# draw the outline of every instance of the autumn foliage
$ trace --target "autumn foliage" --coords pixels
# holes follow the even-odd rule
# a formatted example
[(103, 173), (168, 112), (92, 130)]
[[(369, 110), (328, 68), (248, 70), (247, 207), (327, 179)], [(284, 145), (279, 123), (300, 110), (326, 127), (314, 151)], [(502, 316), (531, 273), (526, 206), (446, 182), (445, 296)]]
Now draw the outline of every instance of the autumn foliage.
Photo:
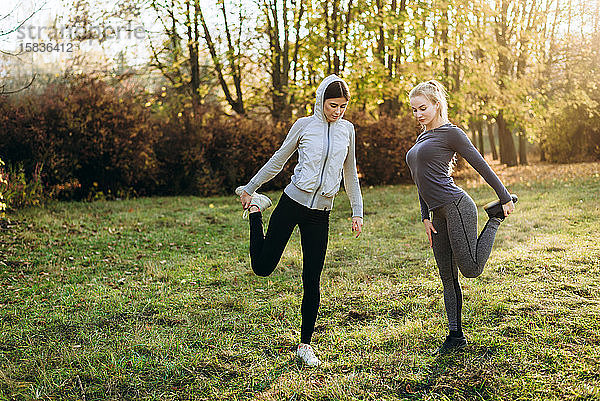
[[(18, 99), (0, 98), (0, 129), (4, 134), (0, 139), (0, 154), (10, 167), (19, 165), (28, 178), (21, 174), (21, 180), (40, 182), (48, 196), (65, 199), (87, 199), (161, 194), (168, 195), (184, 194), (205, 195), (231, 193), (235, 187), (248, 181), (279, 147), (293, 121), (275, 124), (267, 120), (228, 116), (213, 107), (200, 106), (179, 111), (178, 107), (150, 108), (139, 90), (109, 84), (99, 79), (82, 76), (46, 87), (41, 94), (31, 94)], [(358, 164), (362, 182), (370, 185), (399, 183), (410, 179), (404, 158), (416, 135), (414, 119), (407, 117), (402, 119), (382, 118), (378, 120), (361, 114), (348, 115), (356, 127)], [(264, 186), (265, 190), (282, 188), (289, 180), (296, 156), (294, 155), (281, 174)]]
[(43, 163), (42, 180), (47, 189), (59, 197), (82, 198), (99, 193), (119, 196), (130, 192), (147, 193), (152, 191), (157, 175), (154, 147), (159, 137), (156, 123), (151, 114), (136, 102), (133, 95), (124, 90), (112, 87), (100, 80), (82, 77), (65, 84), (48, 85), (41, 94), (33, 94), (16, 101), (0, 100), (0, 128), (4, 134), (0, 139), (0, 152), (8, 163), (22, 163), (26, 172), (33, 172), (37, 163)]
[[(180, 116), (173, 115), (160, 121), (161, 137), (155, 147), (160, 179), (159, 193), (209, 195), (232, 192), (235, 187), (249, 180), (279, 146), (287, 133), (287, 126), (244, 118), (227, 116), (209, 109), (197, 108), (194, 113), (186, 113)], [(282, 187), (285, 181), (283, 177), (289, 174), (291, 167), (288, 163), (284, 169), (284, 174), (280, 174), (264, 188), (269, 189)]]
[(407, 151), (412, 147), (420, 130), (414, 118), (408, 114), (400, 118), (382, 117), (377, 120), (357, 113), (350, 116), (355, 126), (357, 139), (356, 150), (361, 183), (371, 185), (395, 184), (410, 181), (411, 177), (405, 158)]

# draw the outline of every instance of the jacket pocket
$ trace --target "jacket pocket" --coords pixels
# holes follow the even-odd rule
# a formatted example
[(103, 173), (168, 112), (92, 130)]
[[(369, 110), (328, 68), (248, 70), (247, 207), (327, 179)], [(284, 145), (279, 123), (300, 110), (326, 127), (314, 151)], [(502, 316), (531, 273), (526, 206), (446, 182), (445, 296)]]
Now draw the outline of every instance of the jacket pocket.
[(307, 192), (311, 192), (316, 189), (318, 182), (320, 174), (320, 158), (318, 161), (314, 160), (307, 160), (305, 159), (301, 166), (300, 170), (299, 170), (296, 178), (293, 183), (300, 189)]
[(343, 135), (338, 135), (335, 139), (335, 146), (332, 152), (326, 177), (323, 190), (325, 196), (331, 197), (335, 195), (339, 190), (342, 178), (343, 167), (349, 150), (349, 141), (347, 136)]
[(327, 197), (331, 197), (335, 195), (339, 190), (342, 178), (342, 171), (343, 170), (339, 169), (339, 172), (335, 178), (333, 177), (328, 177), (325, 188), (323, 188), (322, 195)]
[(302, 171), (300, 171), (292, 177), (292, 181), (295, 186), (299, 189), (305, 192), (311, 192), (310, 188), (309, 188), (311, 184), (310, 180), (306, 180), (304, 176)]
[(309, 192), (311, 192), (315, 190), (321, 174), (320, 170), (322, 162), (323, 152), (323, 148), (322, 137), (306, 135), (300, 143), (298, 148), (300, 169), (294, 184), (300, 189)]

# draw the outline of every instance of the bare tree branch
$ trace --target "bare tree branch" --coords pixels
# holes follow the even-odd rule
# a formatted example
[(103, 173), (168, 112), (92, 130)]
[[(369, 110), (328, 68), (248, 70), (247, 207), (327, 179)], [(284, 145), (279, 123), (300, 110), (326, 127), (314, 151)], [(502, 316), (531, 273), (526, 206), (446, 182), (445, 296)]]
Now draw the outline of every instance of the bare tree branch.
[(236, 112), (243, 115), (245, 112), (242, 98), (240, 97), (241, 93), (237, 93), (238, 98), (234, 100), (232, 96), (223, 74), (223, 67), (217, 54), (216, 47), (214, 43), (200, 5), (198, 1), (194, 1), (196, 12), (199, 18), (204, 31), (204, 37), (210, 53), (218, 79), (227, 101)]
[[(33, 11), (29, 16), (12, 29), (6, 32), (0, 32), (0, 37), (3, 36), (9, 35), (17, 31), (18, 30), (29, 20), (47, 4), (43, 3), (38, 9)], [(11, 14), (7, 14), (3, 19), (7, 17)]]
[(7, 95), (17, 93), (22, 91), (28, 88), (32, 85), (34, 81), (37, 76), (38, 75), (34, 74), (30, 82), (25, 86), (16, 90), (6, 91), (5, 88), (5, 84), (1, 85), (0, 86), (0, 95)]

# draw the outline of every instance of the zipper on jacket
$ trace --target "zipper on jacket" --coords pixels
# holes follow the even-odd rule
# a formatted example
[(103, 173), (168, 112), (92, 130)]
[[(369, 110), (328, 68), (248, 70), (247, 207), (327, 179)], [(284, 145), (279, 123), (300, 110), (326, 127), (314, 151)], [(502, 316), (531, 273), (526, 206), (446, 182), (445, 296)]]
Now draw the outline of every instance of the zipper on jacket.
[(313, 207), (316, 197), (320, 190), (323, 183), (323, 178), (327, 161), (329, 153), (330, 143), (330, 124), (332, 124), (328, 122), (327, 131), (327, 149), (322, 169), (320, 176), (320, 179), (319, 184), (316, 190), (310, 205), (311, 209)]

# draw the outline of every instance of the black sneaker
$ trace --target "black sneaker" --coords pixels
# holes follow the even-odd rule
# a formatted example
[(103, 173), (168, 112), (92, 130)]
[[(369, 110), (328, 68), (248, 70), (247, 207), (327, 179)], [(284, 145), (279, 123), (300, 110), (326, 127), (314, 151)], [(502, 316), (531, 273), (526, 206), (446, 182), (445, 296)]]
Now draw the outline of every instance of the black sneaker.
[(457, 337), (447, 336), (443, 344), (435, 351), (434, 355), (446, 355), (464, 348), (467, 344), (467, 339), (463, 336)]
[[(505, 218), (503, 209), (500, 200), (496, 200), (487, 204), (483, 207), (486, 212), (490, 218), (494, 217), (504, 221), (504, 217)], [(518, 203), (518, 198), (516, 194), (511, 194), (511, 197), (514, 204)]]

